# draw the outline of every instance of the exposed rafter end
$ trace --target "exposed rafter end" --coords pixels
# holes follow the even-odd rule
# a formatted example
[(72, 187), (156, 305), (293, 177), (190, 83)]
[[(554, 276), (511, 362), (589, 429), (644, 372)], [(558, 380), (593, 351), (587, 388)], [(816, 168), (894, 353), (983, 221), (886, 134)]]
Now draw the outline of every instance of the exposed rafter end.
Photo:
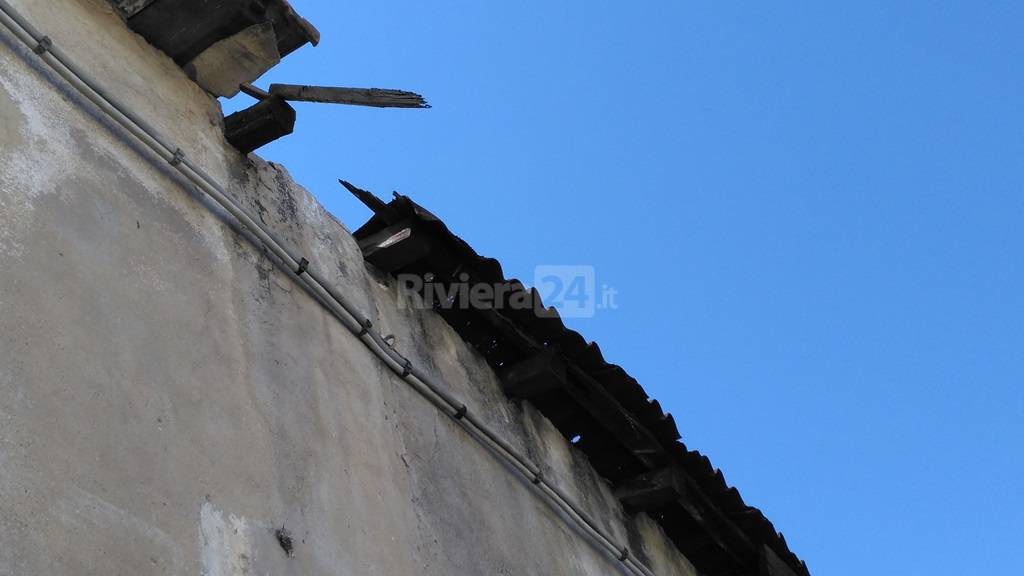
[(567, 381), (567, 369), (565, 364), (553, 350), (547, 350), (503, 369), (499, 375), (505, 392), (511, 397), (521, 399), (528, 399), (552, 390), (564, 388)]
[(225, 118), (225, 136), (229, 143), (243, 153), (247, 154), (269, 143), (293, 132), (296, 116), (295, 111), (282, 98), (269, 98), (245, 110), (240, 111)]
[(676, 467), (669, 467), (656, 471), (647, 473), (620, 484), (615, 490), (615, 494), (627, 509), (634, 511), (644, 511), (680, 500), (686, 496), (687, 491), (683, 474)]

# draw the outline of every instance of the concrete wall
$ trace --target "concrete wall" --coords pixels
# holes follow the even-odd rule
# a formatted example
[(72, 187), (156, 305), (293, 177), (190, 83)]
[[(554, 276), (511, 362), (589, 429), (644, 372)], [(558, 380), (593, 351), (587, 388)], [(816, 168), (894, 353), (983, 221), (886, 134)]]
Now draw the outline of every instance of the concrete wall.
[[(294, 575), (590, 575), (618, 573), (615, 565), (555, 514), (535, 491), (391, 373), (226, 219), (151, 157), (136, 148), (42, 68), (38, 60), (4, 33), (0, 35), (0, 575), (121, 574)], [(552, 426), (528, 406), (507, 401), (485, 362), (432, 313), (402, 309), (395, 286), (365, 266), (351, 235), (279, 166), (244, 156), (224, 144), (218, 103), (186, 78), (178, 67), (131, 32), (102, 0), (19, 0), (13, 3), (82, 65), (201, 163), (245, 205), (361, 304), (419, 365), (428, 366), (518, 446), (523, 447), (592, 513), (664, 576), (694, 573), (652, 520), (625, 515), (605, 484)], [(293, 557), (287, 557), (274, 532), (283, 526), (293, 536)]]

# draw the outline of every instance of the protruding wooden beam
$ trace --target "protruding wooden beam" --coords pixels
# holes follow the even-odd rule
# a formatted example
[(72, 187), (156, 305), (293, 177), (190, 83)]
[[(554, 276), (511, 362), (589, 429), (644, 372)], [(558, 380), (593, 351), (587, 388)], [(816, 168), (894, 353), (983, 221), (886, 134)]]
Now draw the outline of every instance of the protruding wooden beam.
[(366, 190), (359, 188), (345, 180), (339, 179), (339, 183), (344, 187), (365, 205), (388, 224), (394, 224), (399, 218), (395, 210), (382, 200), (372, 193)]
[(296, 118), (295, 110), (282, 99), (278, 97), (271, 97), (245, 110), (240, 111), (225, 118), (225, 135), (229, 143), (242, 152), (247, 154), (275, 140), (292, 133)]
[(290, 101), (343, 104), (384, 108), (431, 108), (421, 95), (411, 92), (397, 90), (370, 88), (366, 89), (360, 88), (326, 87), (282, 84), (272, 84), (269, 89), (270, 94), (278, 95)]
[(405, 220), (387, 227), (374, 234), (359, 241), (359, 245), (365, 260), (387, 273), (392, 273), (406, 266), (423, 258), (431, 251), (432, 242), (409, 220)]
[(242, 83), (239, 87), (240, 91), (245, 94), (258, 100), (265, 100), (271, 97), (269, 93), (249, 83)]
[(663, 469), (647, 473), (622, 483), (615, 490), (615, 495), (623, 504), (626, 508), (632, 511), (646, 511), (685, 498), (687, 493), (684, 475), (678, 468), (669, 467)]
[(552, 390), (564, 387), (567, 379), (566, 365), (553, 350), (545, 350), (525, 360), (504, 368), (500, 373), (501, 380), (505, 393), (511, 397), (519, 399), (528, 399)]

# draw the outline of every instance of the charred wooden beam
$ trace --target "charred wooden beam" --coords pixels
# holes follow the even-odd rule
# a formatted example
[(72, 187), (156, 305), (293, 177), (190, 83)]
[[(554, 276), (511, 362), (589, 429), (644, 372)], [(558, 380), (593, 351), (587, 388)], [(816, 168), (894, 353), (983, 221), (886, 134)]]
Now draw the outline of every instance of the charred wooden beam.
[(679, 505), (685, 512), (715, 544), (722, 553), (744, 566), (751, 566), (757, 558), (753, 556), (754, 549), (745, 536), (735, 530), (735, 526), (722, 518), (713, 507), (709, 507), (698, 498), (691, 497), (679, 500)]
[(700, 553), (705, 561), (723, 567), (726, 574), (738, 565), (753, 573), (752, 567), (757, 564), (756, 549), (743, 532), (712, 503), (693, 479), (681, 468), (673, 466), (641, 475), (622, 483), (615, 489), (615, 494), (629, 511), (662, 510), (669, 506), (676, 507), (689, 517), (689, 523), (697, 528), (706, 540)]
[(681, 467), (671, 466), (643, 474), (618, 484), (614, 492), (627, 510), (665, 513), (670, 510), (675, 510), (671, 514), (687, 518), (681, 526), (688, 526), (685, 534), (673, 534), (676, 539), (682, 538), (689, 546), (688, 551), (694, 561), (699, 561), (705, 574), (731, 574), (741, 573), (753, 575), (757, 571), (758, 561), (757, 547), (747, 534), (721, 510), (694, 479)]
[(275, 140), (292, 133), (296, 118), (295, 110), (282, 99), (277, 97), (273, 97), (259, 103), (254, 106), (231, 115), (225, 118), (225, 135), (229, 143), (243, 153), (247, 154)]
[(685, 498), (687, 494), (685, 476), (677, 467), (669, 467), (644, 474), (620, 484), (615, 490), (615, 495), (623, 504), (626, 509), (633, 511), (646, 511)]
[[(653, 434), (631, 414), (599, 383), (584, 371), (573, 364), (567, 363), (568, 378), (564, 390), (572, 399), (578, 405), (608, 431), (612, 437), (648, 468), (655, 469), (663, 467), (668, 461), (668, 455), (665, 449)], [(480, 316), (499, 334), (525, 351), (538, 351), (546, 349), (543, 344), (521, 330), (509, 319), (495, 310), (480, 310)]]
[(344, 187), (365, 205), (373, 211), (375, 215), (381, 218), (389, 225), (396, 223), (399, 219), (396, 211), (386, 203), (370, 192), (357, 187), (347, 181), (339, 179), (339, 183)]
[(668, 462), (668, 455), (665, 449), (653, 434), (628, 411), (599, 383), (575, 365), (569, 365), (570, 378), (566, 391), (582, 408), (588, 412), (622, 445), (649, 468), (659, 468)]
[(751, 538), (717, 506), (692, 477), (683, 472), (687, 489), (686, 497), (678, 501), (679, 505), (702, 530), (712, 539), (723, 554), (733, 559), (753, 572), (757, 564), (758, 550)]
[(432, 242), (411, 220), (406, 220), (387, 227), (359, 241), (359, 246), (366, 260), (386, 273), (392, 273), (422, 259), (431, 252)]
[(541, 394), (564, 387), (567, 380), (567, 373), (565, 364), (553, 350), (546, 350), (513, 365), (503, 368), (499, 374), (505, 393), (511, 397), (521, 399), (529, 399)]
[(431, 108), (421, 95), (411, 92), (397, 90), (370, 88), (366, 89), (360, 88), (326, 87), (280, 84), (272, 84), (269, 89), (270, 94), (278, 95), (290, 101), (343, 104), (384, 108)]

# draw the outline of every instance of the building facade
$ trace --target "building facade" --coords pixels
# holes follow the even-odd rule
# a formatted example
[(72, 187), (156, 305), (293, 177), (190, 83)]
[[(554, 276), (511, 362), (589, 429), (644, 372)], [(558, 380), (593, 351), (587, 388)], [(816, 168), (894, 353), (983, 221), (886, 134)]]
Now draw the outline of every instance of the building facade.
[[(47, 36), (28, 43), (11, 28), (0, 28), (0, 469), (0, 575), (111, 574), (493, 575), (704, 574), (801, 574), (807, 571), (748, 507), (734, 511), (694, 470), (704, 465), (650, 432), (665, 453), (628, 478), (611, 478), (599, 459), (612, 448), (573, 446), (564, 424), (540, 400), (509, 393), (516, 378), (503, 371), (448, 316), (410, 306), (392, 273), (424, 261), (403, 256), (398, 267), (375, 262), (368, 238), (399, 223), (386, 221), (391, 209), (430, 221), (410, 203), (384, 208), (355, 236), (289, 176), (285, 168), (241, 151), (227, 139), (216, 87), (246, 82), (316, 35), (282, 0), (239, 3), (180, 2), (180, 15), (165, 1), (5, 0), (1, 5)], [(182, 153), (177, 159), (155, 152), (53, 66), (58, 52)], [(309, 282), (312, 274), (372, 320), (372, 329), (409, 360), (408, 368), (382, 359)], [(636, 442), (613, 434), (619, 418), (642, 420), (612, 395), (607, 405), (577, 407), (627, 448)], [(244, 210), (258, 231), (204, 191), (182, 169), (192, 165), (221, 186), (228, 203)], [(524, 472), (465, 422), (475, 418), (536, 467)], [(243, 5), (256, 23), (201, 28), (194, 24), (239, 18), (200, 12), (212, 5)], [(465, 411), (447, 411), (409, 374), (411, 366), (463, 403)], [(161, 8), (161, 30), (176, 30), (171, 47), (131, 19)], [(298, 269), (267, 247), (261, 229), (302, 257)], [(470, 258), (437, 227), (428, 240)], [(569, 374), (587, 368), (568, 357)]]

